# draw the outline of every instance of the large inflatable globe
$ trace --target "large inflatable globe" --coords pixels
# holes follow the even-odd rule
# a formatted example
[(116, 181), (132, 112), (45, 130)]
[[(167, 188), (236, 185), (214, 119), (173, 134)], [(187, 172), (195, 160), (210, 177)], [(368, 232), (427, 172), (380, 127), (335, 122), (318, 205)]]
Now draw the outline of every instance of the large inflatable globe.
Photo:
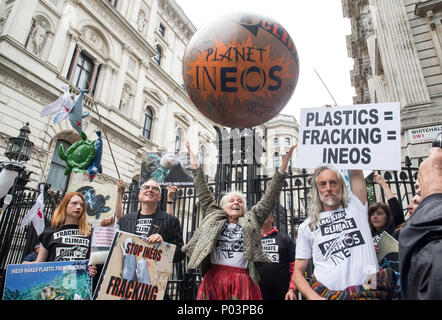
[(195, 33), (188, 45), (184, 56), (183, 67), (183, 78), (189, 96), (200, 112), (209, 119), (221, 125), (233, 128), (250, 128), (261, 124), (271, 119), (281, 111), (292, 96), (297, 83), (299, 72), (299, 60), (295, 46), (287, 31), (275, 20), (252, 13), (235, 13), (228, 15), (222, 16), (206, 24)]

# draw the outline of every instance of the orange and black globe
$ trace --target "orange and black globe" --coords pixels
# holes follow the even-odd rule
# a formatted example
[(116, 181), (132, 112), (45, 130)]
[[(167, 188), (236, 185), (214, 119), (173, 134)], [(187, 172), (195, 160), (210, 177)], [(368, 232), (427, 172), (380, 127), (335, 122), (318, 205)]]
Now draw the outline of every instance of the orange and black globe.
[(183, 78), (189, 96), (200, 112), (209, 119), (221, 125), (233, 128), (250, 128), (261, 124), (271, 119), (281, 111), (289, 100), (293, 93), (297, 83), (299, 72), (299, 60), (295, 46), (287, 31), (275, 20), (252, 13), (235, 13), (230, 15), (226, 15), (206, 24), (195, 33), (188, 45), (184, 56), (183, 67)]

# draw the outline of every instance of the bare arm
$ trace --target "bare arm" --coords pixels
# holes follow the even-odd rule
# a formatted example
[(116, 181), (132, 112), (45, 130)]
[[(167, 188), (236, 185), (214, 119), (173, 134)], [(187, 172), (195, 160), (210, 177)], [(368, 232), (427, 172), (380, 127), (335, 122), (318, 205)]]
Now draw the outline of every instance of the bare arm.
[(122, 194), (124, 191), (124, 183), (122, 179), (119, 179), (117, 183), (118, 188), (117, 191), (116, 203), (115, 208), (115, 212), (116, 220), (117, 222), (122, 215), (123, 210), (122, 207)]
[(357, 196), (364, 206), (367, 202), (367, 194), (366, 185), (362, 170), (350, 170), (349, 175), (350, 173), (350, 183), (352, 191), (353, 194)]
[(174, 207), (173, 209), (174, 195), (175, 195), (177, 191), (177, 187), (175, 186), (168, 186), (166, 187), (167, 191), (167, 199), (166, 212), (172, 215), (174, 215)]
[(266, 191), (261, 199), (252, 207), (250, 211), (256, 216), (260, 224), (264, 224), (264, 223), (271, 211), (275, 206), (278, 200), (283, 184), (285, 177), (285, 172), (289, 161), (293, 152), (296, 147), (296, 145), (290, 148), (286, 154), (282, 155), (281, 165), (278, 171), (274, 175), (268, 186)]
[(110, 226), (114, 224), (114, 222), (118, 222), (122, 215), (123, 210), (122, 209), (122, 194), (124, 191), (124, 183), (122, 179), (119, 179), (117, 183), (117, 193), (115, 207), (115, 215), (107, 218), (104, 218), (100, 220), (100, 226)]
[(191, 149), (189, 141), (186, 141), (186, 146), (188, 150), (190, 158), (190, 163), (193, 169), (198, 169), (199, 167), (197, 155), (194, 154)]
[(201, 207), (203, 211), (203, 215), (206, 215), (208, 213), (207, 210), (211, 205), (217, 206), (214, 195), (209, 189), (206, 179), (205, 179), (203, 170), (199, 166), (198, 161), (198, 157), (192, 152), (189, 141), (186, 141), (186, 146), (188, 150), (190, 158), (190, 163), (192, 167), (194, 176), (194, 186), (196, 194), (201, 203)]
[(38, 255), (36, 261), (35, 259), (35, 263), (43, 262), (47, 262), (48, 254), (49, 253), (47, 249), (45, 249), (43, 245), (40, 245), (40, 247)]
[(294, 144), (296, 145), (290, 147), (286, 154), (282, 155), (282, 159), (280, 168), (279, 169), (281, 173), (285, 173), (289, 162), (292, 156), (293, 152), (297, 146), (297, 144)]
[(392, 191), (389, 187), (387, 183), (384, 178), (380, 175), (374, 172), (373, 180), (378, 184), (380, 185), (384, 192), (388, 200), (395, 197), (394, 193)]
[(306, 299), (311, 300), (326, 300), (326, 299), (317, 294), (310, 286), (306, 280), (304, 276), (311, 259), (296, 259), (294, 268), (293, 277), (293, 281), (297, 289)]

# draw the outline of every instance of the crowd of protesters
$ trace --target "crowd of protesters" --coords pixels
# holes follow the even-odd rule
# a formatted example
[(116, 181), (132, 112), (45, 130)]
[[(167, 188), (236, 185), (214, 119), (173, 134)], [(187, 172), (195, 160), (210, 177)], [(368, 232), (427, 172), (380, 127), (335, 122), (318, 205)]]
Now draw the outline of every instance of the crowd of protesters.
[[(387, 203), (380, 202), (368, 205), (366, 183), (362, 170), (349, 170), (350, 182), (348, 186), (341, 171), (329, 166), (316, 167), (311, 179), (311, 198), (307, 217), (298, 228), (296, 242), (275, 227), (272, 211), (277, 203), (286, 175), (287, 165), (296, 146), (292, 146), (282, 158), (281, 165), (276, 171), (260, 201), (248, 209), (245, 194), (233, 191), (223, 196), (219, 204), (209, 189), (197, 156), (187, 144), (194, 175), (194, 186), (203, 211), (203, 220), (188, 243), (184, 244), (180, 222), (173, 214), (173, 204), (176, 188), (168, 188), (166, 212), (159, 209), (161, 186), (152, 179), (143, 183), (139, 191), (140, 210), (123, 216), (120, 203), (115, 217), (100, 220), (102, 227), (118, 223), (120, 229), (141, 236), (148, 243), (170, 242), (177, 246), (173, 262), (183, 261), (187, 254), (189, 268), (198, 268), (203, 276), (196, 298), (201, 299), (280, 300), (313, 299), (321, 300), (382, 299), (441, 299), (442, 251), (442, 163), (441, 133), (435, 140), (427, 159), (420, 164), (414, 196), (407, 209), (409, 214), (406, 222), (400, 203), (381, 175), (374, 173), (373, 178), (386, 195)], [(39, 237), (38, 250), (25, 263), (82, 259), (89, 257), (91, 229), (86, 220), (86, 203), (83, 194), (72, 192), (66, 194), (55, 211), (51, 223)], [(399, 249), (394, 256), (378, 260), (380, 242), (389, 237), (398, 241)], [(83, 238), (82, 244), (71, 248), (63, 240), (63, 233)], [(96, 266), (90, 266), (89, 273), (93, 278), (97, 273)], [(118, 186), (121, 203), (122, 180)], [(312, 268), (313, 272), (306, 278), (307, 271)], [(395, 259), (395, 268), (390, 262)]]

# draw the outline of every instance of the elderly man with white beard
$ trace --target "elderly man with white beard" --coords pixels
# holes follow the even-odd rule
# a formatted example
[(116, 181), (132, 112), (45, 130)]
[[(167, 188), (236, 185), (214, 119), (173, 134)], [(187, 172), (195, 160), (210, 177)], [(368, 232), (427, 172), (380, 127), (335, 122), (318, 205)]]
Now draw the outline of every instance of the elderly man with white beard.
[[(297, 288), (306, 299), (384, 299), (391, 298), (393, 287), (396, 280), (393, 272), (385, 272), (379, 273), (378, 263), (368, 222), (368, 209), (365, 179), (361, 170), (350, 170), (350, 181), (351, 191), (347, 188), (344, 177), (341, 172), (332, 167), (322, 166), (315, 170), (311, 181), (311, 199), (307, 219), (299, 226), (296, 248), (296, 256), (293, 280)], [(314, 267), (314, 275), (309, 284), (303, 276), (312, 259)], [(378, 282), (382, 282), (387, 287), (380, 287)]]

